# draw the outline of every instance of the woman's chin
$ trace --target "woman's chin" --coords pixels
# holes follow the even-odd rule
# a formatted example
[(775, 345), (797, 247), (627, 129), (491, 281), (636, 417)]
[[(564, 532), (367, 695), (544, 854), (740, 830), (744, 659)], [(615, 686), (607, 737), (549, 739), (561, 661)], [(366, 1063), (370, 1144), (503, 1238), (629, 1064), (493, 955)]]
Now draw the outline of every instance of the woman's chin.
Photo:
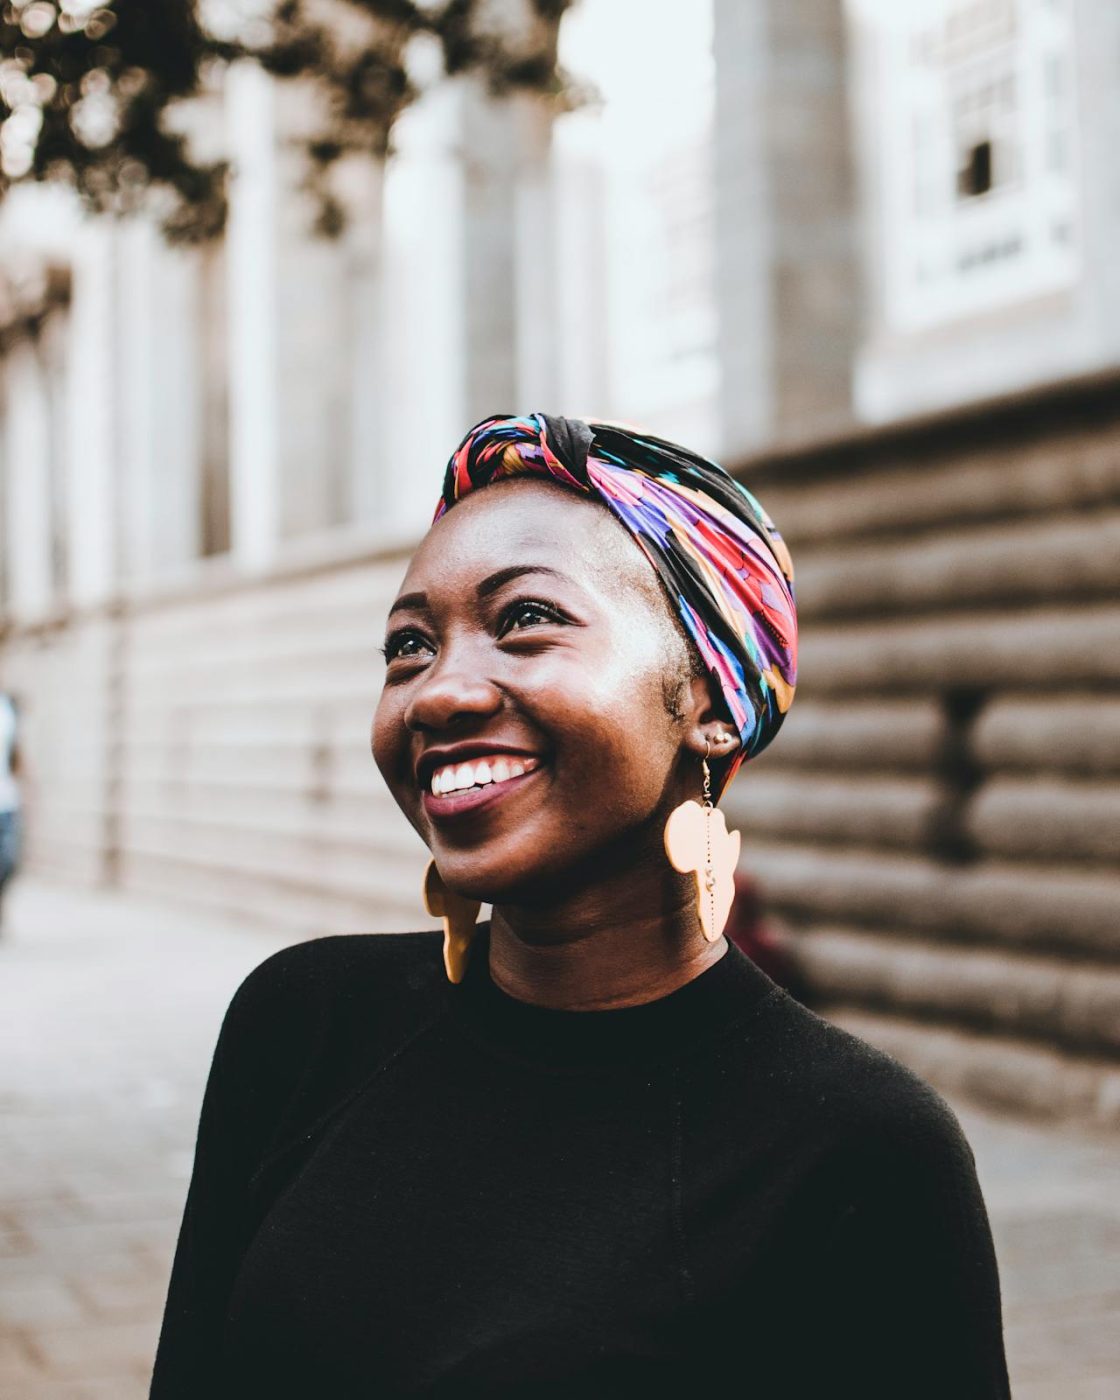
[(533, 853), (527, 853), (519, 860), (517, 856), (499, 852), (443, 852), (434, 849), (433, 854), (443, 882), (450, 889), (465, 898), (475, 899), (484, 904), (516, 904), (530, 902), (539, 897), (542, 872), (539, 859), (533, 859)]

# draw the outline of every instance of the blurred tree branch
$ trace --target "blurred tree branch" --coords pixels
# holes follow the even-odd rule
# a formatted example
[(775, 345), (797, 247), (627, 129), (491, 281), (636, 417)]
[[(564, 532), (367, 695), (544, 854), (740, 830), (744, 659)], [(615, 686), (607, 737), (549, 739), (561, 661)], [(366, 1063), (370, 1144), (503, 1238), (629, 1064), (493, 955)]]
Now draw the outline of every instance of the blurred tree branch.
[(331, 191), (330, 171), (345, 155), (387, 156), (395, 121), (439, 75), (478, 74), (496, 96), (520, 90), (548, 94), (563, 108), (583, 99), (556, 62), (558, 21), (573, 0), (275, 0), (264, 7), (225, 0), (0, 0), (0, 198), (19, 182), (57, 181), (70, 185), (92, 211), (122, 213), (155, 206), (169, 239), (199, 242), (220, 232), (225, 221), (227, 164), (198, 157), (185, 127), (189, 101), (219, 91), (222, 71), (234, 61), (255, 61), (279, 79), (304, 82), (315, 92), (319, 117), (314, 132), (303, 141), (309, 188), (317, 200), (319, 232), (335, 235), (345, 224), (345, 211)]

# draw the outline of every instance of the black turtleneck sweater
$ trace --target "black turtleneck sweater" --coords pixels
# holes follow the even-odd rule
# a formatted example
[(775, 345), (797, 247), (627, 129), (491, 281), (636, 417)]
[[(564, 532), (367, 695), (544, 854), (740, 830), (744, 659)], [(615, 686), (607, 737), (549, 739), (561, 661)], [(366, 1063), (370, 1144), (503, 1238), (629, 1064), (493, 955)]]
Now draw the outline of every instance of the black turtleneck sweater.
[(437, 933), (328, 937), (292, 946), (264, 960), (239, 987), (224, 1018), (204, 1098), (193, 1173), (172, 1272), (151, 1394), (154, 1399), (347, 1400), (357, 1397), (597, 1397), (734, 1395), (959, 1400), (1008, 1396), (996, 1263), (972, 1157), (953, 1114), (928, 1086), (893, 1061), (798, 1006), (735, 947), (672, 995), (636, 1007), (596, 1012), (553, 1011), (512, 999), (489, 978), (487, 925), (481, 926), (463, 984), (446, 983)]

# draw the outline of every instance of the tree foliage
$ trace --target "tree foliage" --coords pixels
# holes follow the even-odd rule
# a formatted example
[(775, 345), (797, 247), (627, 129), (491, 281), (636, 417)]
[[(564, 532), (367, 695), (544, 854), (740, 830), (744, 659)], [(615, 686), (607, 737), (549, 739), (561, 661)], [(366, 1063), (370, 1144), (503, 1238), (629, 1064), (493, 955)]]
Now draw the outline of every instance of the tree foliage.
[(556, 64), (556, 29), (569, 0), (277, 0), (257, 19), (244, 0), (44, 0), (0, 0), (0, 197), (20, 182), (55, 180), (71, 185), (93, 211), (124, 213), (154, 203), (170, 238), (187, 242), (208, 238), (222, 229), (226, 210), (226, 163), (200, 157), (188, 135), (190, 103), (220, 91), (222, 72), (233, 61), (256, 61), (277, 78), (308, 83), (318, 96), (316, 129), (304, 141), (309, 184), (318, 198), (320, 230), (337, 233), (345, 216), (331, 190), (330, 171), (347, 154), (387, 155), (395, 121), (439, 70), (449, 76), (476, 72), (496, 94), (518, 89), (550, 93), (560, 102), (575, 101), (574, 90)]

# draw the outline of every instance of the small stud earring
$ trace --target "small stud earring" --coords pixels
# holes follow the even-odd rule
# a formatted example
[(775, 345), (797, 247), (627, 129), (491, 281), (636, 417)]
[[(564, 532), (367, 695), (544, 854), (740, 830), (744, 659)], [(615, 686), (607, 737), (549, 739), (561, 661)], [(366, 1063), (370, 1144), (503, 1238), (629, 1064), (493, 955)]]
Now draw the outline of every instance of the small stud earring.
[(695, 875), (698, 914), (705, 938), (710, 942), (718, 941), (726, 924), (734, 898), (734, 874), (740, 853), (741, 837), (738, 831), (728, 832), (724, 815), (712, 802), (710, 769), (707, 761), (710, 754), (710, 744), (705, 739), (705, 756), (701, 760), (703, 780), (703, 806), (690, 798), (672, 811), (666, 824), (664, 838), (666, 852), (673, 867), (682, 873)]
[(459, 983), (464, 976), (471, 943), (474, 936), (481, 903), (453, 892), (445, 886), (433, 859), (429, 861), (425, 873), (423, 887), (423, 899), (426, 911), (431, 915), (441, 918), (444, 926), (443, 958), (447, 977), (453, 983)]

